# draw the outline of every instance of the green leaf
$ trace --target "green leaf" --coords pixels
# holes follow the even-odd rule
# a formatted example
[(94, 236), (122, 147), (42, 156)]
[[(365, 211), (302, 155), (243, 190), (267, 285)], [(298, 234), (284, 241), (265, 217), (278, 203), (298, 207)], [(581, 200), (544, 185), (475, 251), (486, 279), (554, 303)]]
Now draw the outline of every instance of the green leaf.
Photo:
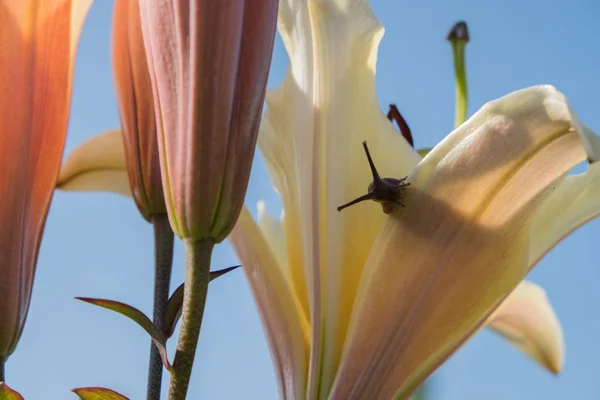
[(102, 388), (96, 387), (89, 387), (85, 388), (80, 388), (71, 390), (82, 400), (129, 400), (128, 398), (116, 392), (109, 389)]
[[(175, 291), (169, 300), (165, 309), (163, 333), (169, 339), (173, 334), (178, 321), (181, 316), (184, 291), (184, 283), (182, 283)], [(227, 273), (240, 267), (240, 265), (238, 265), (215, 271), (210, 272), (210, 281), (211, 281)]]
[(147, 332), (151, 337), (159, 352), (164, 365), (169, 370), (171, 369), (165, 345), (166, 343), (166, 338), (155, 326), (147, 316), (137, 309), (126, 304), (120, 302), (103, 299), (76, 297), (76, 299), (104, 308), (115, 311), (127, 317), (135, 322)]
[(168, 301), (167, 305), (165, 309), (163, 330), (163, 334), (169, 339), (173, 334), (177, 323), (181, 315), (182, 310), (184, 287), (184, 283), (182, 283), (174, 292)]
[(226, 268), (216, 271), (211, 271), (210, 274), (210, 281), (212, 281), (226, 274), (227, 273), (232, 271), (240, 267), (241, 267), (241, 265), (238, 265), (234, 266)]
[(0, 400), (24, 400), (22, 396), (17, 392), (12, 389), (7, 385), (3, 382), (0, 382)]

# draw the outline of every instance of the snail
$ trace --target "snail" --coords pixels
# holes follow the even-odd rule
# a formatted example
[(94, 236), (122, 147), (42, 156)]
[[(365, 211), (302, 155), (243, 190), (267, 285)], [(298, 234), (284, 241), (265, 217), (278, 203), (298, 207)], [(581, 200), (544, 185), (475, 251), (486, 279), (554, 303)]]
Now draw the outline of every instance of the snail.
[(366, 200), (373, 200), (382, 204), (383, 213), (389, 214), (398, 205), (404, 207), (404, 205), (400, 200), (405, 192), (410, 183), (406, 181), (407, 177), (401, 179), (393, 178), (381, 178), (378, 173), (370, 154), (366, 141), (362, 142), (368, 160), (373, 177), (373, 181), (368, 188), (368, 193), (353, 200), (337, 208), (340, 211), (350, 206)]

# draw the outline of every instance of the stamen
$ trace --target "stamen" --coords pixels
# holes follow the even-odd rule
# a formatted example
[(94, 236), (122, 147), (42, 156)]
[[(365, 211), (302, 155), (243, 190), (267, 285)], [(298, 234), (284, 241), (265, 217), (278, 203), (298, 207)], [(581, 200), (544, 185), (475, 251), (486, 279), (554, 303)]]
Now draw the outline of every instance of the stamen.
[(390, 104), (390, 108), (387, 117), (391, 122), (395, 121), (399, 128), (402, 135), (409, 144), (414, 148), (414, 143), (410, 128), (395, 104)]

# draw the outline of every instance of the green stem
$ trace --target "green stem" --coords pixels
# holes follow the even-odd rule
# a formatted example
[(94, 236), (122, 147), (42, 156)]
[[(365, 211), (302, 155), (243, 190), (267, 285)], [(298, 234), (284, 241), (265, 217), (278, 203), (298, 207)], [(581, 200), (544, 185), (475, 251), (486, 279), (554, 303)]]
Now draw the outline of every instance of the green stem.
[(465, 50), (466, 42), (461, 40), (453, 40), (452, 45), (454, 62), (456, 89), (456, 99), (455, 122), (455, 127), (457, 127), (465, 121), (467, 116), (467, 86), (465, 62)]
[[(170, 226), (167, 214), (154, 214), (151, 220), (154, 229), (155, 251), (155, 266), (153, 323), (160, 329), (162, 328), (165, 309), (169, 298), (169, 294), (173, 255), (174, 235)], [(147, 400), (160, 400), (163, 365), (160, 355), (155, 345), (151, 342), (150, 356), (147, 389)]]
[(186, 251), (185, 280), (181, 325), (177, 349), (171, 372), (171, 379), (169, 393), (169, 400), (185, 400), (196, 351), (202, 320), (210, 276), (210, 262), (214, 241), (210, 239), (204, 239), (196, 242), (184, 240)]
[(2, 356), (0, 356), (0, 382), (4, 382), (5, 380), (5, 367), (6, 357)]

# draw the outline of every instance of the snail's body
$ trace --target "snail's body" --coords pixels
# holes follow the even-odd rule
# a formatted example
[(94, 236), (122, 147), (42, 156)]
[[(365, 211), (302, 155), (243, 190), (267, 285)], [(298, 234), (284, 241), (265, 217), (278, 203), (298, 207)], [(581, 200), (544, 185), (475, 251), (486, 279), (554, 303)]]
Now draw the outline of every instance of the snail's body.
[(389, 214), (397, 205), (404, 206), (401, 201), (406, 190), (410, 183), (406, 181), (407, 177), (399, 179), (395, 178), (380, 178), (369, 152), (366, 141), (363, 141), (363, 146), (368, 159), (373, 176), (373, 182), (369, 185), (367, 194), (337, 208), (339, 211), (352, 205), (367, 200), (372, 200), (381, 203), (382, 207), (384, 213)]

